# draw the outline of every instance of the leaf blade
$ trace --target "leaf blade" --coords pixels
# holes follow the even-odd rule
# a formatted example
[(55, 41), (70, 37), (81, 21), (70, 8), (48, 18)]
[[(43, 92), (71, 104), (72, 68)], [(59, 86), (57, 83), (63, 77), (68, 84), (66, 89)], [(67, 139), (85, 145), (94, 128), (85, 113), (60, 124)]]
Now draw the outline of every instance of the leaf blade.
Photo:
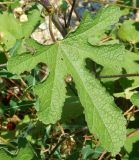
[[(116, 106), (113, 99), (105, 90), (97, 79), (92, 75), (85, 70), (83, 66), (85, 65), (79, 56), (79, 52), (77, 57), (77, 49), (76, 51), (71, 46), (69, 50), (70, 52), (67, 52), (67, 48), (68, 46), (64, 45), (66, 46), (62, 46), (62, 49), (65, 50), (65, 54), (67, 58), (66, 63), (71, 74), (72, 75), (75, 82), (79, 97), (81, 102), (83, 106), (84, 107), (86, 120), (91, 133), (96, 133), (102, 143), (102, 146), (114, 154), (118, 153), (123, 145), (126, 138), (126, 130), (125, 126), (126, 122), (123, 116), (120, 112), (120, 111)], [(71, 53), (75, 56), (71, 57)], [(117, 122), (115, 124), (115, 118)], [(118, 130), (115, 129), (118, 128)]]

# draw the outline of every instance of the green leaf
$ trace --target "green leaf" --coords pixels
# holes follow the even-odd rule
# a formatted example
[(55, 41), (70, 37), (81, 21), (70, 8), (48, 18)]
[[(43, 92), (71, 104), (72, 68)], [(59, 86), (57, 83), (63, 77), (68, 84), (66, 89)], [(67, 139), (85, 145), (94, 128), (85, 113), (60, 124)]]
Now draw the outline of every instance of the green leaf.
[(96, 147), (95, 149), (91, 149), (93, 148), (89, 145), (87, 145), (83, 147), (81, 152), (82, 154), (82, 159), (85, 160), (90, 159), (88, 158), (98, 159), (102, 153), (103, 151), (101, 147)]
[(7, 62), (7, 58), (5, 54), (4, 53), (0, 51), (0, 64), (3, 64)]
[[(82, 148), (82, 159), (85, 160), (91, 155), (93, 155), (94, 151), (89, 145), (86, 145), (86, 146)], [(100, 153), (101, 155), (101, 152)]]
[(24, 140), (20, 140), (21, 145), (20, 143), (19, 153), (18, 151), (17, 156), (14, 156), (6, 153), (4, 150), (0, 149), (0, 158), (3, 160), (26, 160), (24, 159), (29, 160), (36, 160), (36, 157), (33, 150), (31, 145), (30, 144), (25, 142)]
[(0, 32), (2, 35), (2, 42), (6, 44), (7, 49), (12, 48), (17, 39), (25, 38), (29, 37), (35, 26), (37, 25), (41, 18), (40, 19), (40, 14), (38, 10), (37, 9), (33, 9), (35, 10), (30, 11), (28, 15), (28, 22), (21, 23), (20, 21), (15, 18), (13, 14), (6, 12), (0, 14)]
[[(138, 148), (139, 142), (139, 132), (135, 132), (137, 133), (133, 133), (135, 134), (133, 135), (132, 136), (127, 138), (125, 142), (124, 147), (126, 151), (126, 155), (124, 156), (123, 160), (138, 160), (139, 158), (139, 152)], [(133, 129), (128, 129), (128, 133), (132, 132), (135, 130)]]
[(14, 73), (20, 74), (24, 71), (30, 71), (34, 66), (40, 62), (46, 63), (48, 65), (50, 73), (46, 81), (39, 85), (35, 87), (35, 93), (39, 96), (40, 102), (40, 109), (38, 113), (39, 120), (46, 124), (54, 123), (61, 118), (62, 108), (64, 104), (66, 93), (64, 78), (69, 74), (73, 77), (78, 94), (81, 103), (84, 108), (84, 112), (85, 116), (90, 132), (96, 134), (100, 140), (102, 145), (106, 150), (111, 152), (115, 154), (119, 152), (124, 143), (126, 136), (125, 120), (121, 112), (115, 104), (113, 99), (106, 91), (102, 86), (98, 80), (90, 73), (89, 73), (85, 67), (85, 59), (90, 58), (96, 62), (106, 67), (116, 69), (118, 69), (119, 73), (122, 68), (122, 64), (124, 57), (125, 50), (123, 46), (119, 45), (111, 45), (98, 47), (92, 45), (88, 43), (88, 39), (92, 36), (97, 35), (103, 32), (113, 24), (117, 22), (120, 16), (119, 12), (120, 12), (119, 8), (111, 6), (103, 8), (98, 14), (94, 20), (90, 19), (90, 16), (87, 15), (82, 22), (79, 28), (74, 32), (69, 34), (63, 41), (59, 41), (52, 45), (48, 46), (42, 46), (32, 41), (29, 45), (35, 47), (36, 53), (32, 55), (30, 54), (24, 54), (15, 56), (9, 59), (8, 66), (8, 70)]
[(61, 11), (65, 12), (68, 8), (68, 3), (64, 0), (60, 0), (60, 7)]
[(137, 106), (138, 108), (139, 106), (139, 92), (134, 94), (133, 94), (130, 99), (133, 105)]
[(62, 118), (62, 122), (70, 120), (76, 118), (82, 114), (83, 112), (83, 108), (80, 103), (77, 97), (75, 96), (71, 96), (73, 97), (66, 97), (66, 99), (65, 103), (63, 107), (62, 115), (61, 120)]
[(139, 32), (138, 27), (139, 29), (139, 23), (135, 23), (135, 21), (133, 20), (126, 20), (121, 26), (119, 30), (118, 29), (118, 34), (119, 38), (123, 40), (123, 41), (127, 41), (133, 43), (133, 44), (139, 42)]
[[(22, 47), (21, 48), (22, 42), (21, 38), (20, 40), (16, 40), (16, 42), (13, 46), (9, 51), (10, 56), (13, 56), (17, 54), (18, 52)], [(22, 50), (23, 50), (23, 49), (22, 48)]]
[(31, 33), (32, 33), (34, 29), (39, 23), (41, 19), (40, 15), (40, 11), (36, 9), (32, 9), (27, 15), (28, 15), (28, 21), (23, 23), (22, 25), (22, 29), (23, 35), (25, 38), (29, 37)]
[[(122, 74), (123, 68), (125, 69), (127, 73), (134, 73), (139, 72), (139, 67), (138, 63), (135, 62), (138, 61), (139, 57), (139, 55), (131, 52), (127, 51), (123, 45), (118, 44), (116, 45), (112, 45), (106, 46), (108, 47), (103, 46), (100, 48), (104, 49), (106, 54), (103, 53), (103, 50), (101, 50), (102, 56), (104, 56), (104, 58), (102, 59), (98, 58), (94, 58), (98, 64), (102, 64), (104, 67), (101, 73), (101, 75), (109, 75), (118, 74)], [(100, 55), (99, 57), (101, 57)], [(96, 55), (97, 57), (97, 54)]]

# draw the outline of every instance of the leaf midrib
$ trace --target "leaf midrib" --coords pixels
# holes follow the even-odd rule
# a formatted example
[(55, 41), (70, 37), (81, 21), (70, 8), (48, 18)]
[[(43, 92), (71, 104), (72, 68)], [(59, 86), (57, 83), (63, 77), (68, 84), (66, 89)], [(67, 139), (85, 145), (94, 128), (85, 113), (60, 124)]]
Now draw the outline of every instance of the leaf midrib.
[[(76, 67), (74, 67), (74, 65), (71, 63), (70, 63), (72, 67), (72, 69), (73, 67), (75, 71), (76, 71), (76, 76), (77, 74), (84, 87), (84, 89), (89, 97), (89, 99), (91, 99), (91, 102), (93, 106), (93, 111), (94, 111), (94, 109), (96, 110), (98, 114), (101, 119), (102, 122), (106, 129), (108, 133), (112, 143), (113, 144), (114, 144), (111, 136), (109, 135), (111, 135), (107, 129), (107, 128), (103, 120), (102, 119), (103, 119), (100, 114), (98, 110), (97, 111), (97, 107), (94, 107), (94, 106), (96, 105), (93, 105), (93, 103), (91, 97), (91, 96), (88, 92), (83, 81), (82, 80), (79, 74), (78, 75), (78, 70), (77, 72)], [(64, 58), (66, 56), (69, 62), (70, 62), (70, 61), (69, 57), (65, 54), (64, 54)], [(66, 52), (64, 50), (61, 46), (61, 49), (63, 49), (63, 53), (64, 53)], [(71, 70), (71, 72), (72, 72), (72, 71)], [(114, 146), (115, 145), (113, 145), (113, 146)]]

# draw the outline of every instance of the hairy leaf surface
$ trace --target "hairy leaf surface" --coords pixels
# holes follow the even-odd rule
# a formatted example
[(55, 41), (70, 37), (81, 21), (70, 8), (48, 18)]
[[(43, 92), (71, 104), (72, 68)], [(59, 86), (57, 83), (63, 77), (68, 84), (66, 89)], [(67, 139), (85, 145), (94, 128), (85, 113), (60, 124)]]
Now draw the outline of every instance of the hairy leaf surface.
[(119, 18), (120, 14), (120, 10), (116, 7), (110, 6), (111, 7), (104, 8), (100, 11), (94, 20), (91, 19), (90, 16), (86, 15), (79, 28), (74, 32), (69, 34), (63, 41), (59, 41), (52, 45), (48, 46), (42, 46), (35, 43), (29, 44), (35, 48), (36, 48), (36, 52), (34, 55), (28, 54), (24, 54), (13, 57), (9, 60), (8, 65), (8, 70), (14, 73), (20, 74), (24, 71), (30, 71), (34, 66), (40, 62), (44, 62), (48, 65), (50, 73), (46, 81), (39, 85), (35, 87), (35, 93), (39, 96), (40, 102), (40, 109), (38, 113), (39, 120), (46, 124), (53, 123), (60, 119), (62, 111), (62, 107), (64, 103), (65, 99), (66, 92), (64, 79), (68, 74), (72, 75), (74, 81), (76, 86), (81, 103), (83, 105), (84, 109), (85, 116), (90, 132), (96, 134), (100, 140), (103, 147), (114, 154), (118, 153), (121, 147), (123, 146), (126, 136), (125, 120), (121, 112), (116, 106), (113, 99), (105, 90), (97, 79), (90, 73), (89, 73), (85, 67), (85, 59), (89, 58), (107, 68), (112, 68), (117, 70), (120, 72), (123, 66), (122, 65), (124, 58), (125, 49), (120, 45), (96, 46), (92, 46), (89, 40), (91, 36), (97, 36), (101, 33), (105, 32), (111, 25), (117, 22)]

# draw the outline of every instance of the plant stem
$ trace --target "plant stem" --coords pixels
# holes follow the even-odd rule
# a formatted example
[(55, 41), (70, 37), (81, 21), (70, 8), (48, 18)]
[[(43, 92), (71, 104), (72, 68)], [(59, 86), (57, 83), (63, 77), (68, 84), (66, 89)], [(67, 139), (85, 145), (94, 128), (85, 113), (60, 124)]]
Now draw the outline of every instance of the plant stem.
[(70, 23), (72, 15), (76, 2), (76, 0), (73, 0), (73, 2), (70, 13), (69, 12), (69, 16), (67, 24), (67, 29), (70, 25)]
[(7, 66), (6, 62), (5, 64), (0, 64), (0, 67), (6, 67)]
[(105, 157), (103, 156), (108, 152), (104, 151), (101, 155), (98, 160), (101, 160)]
[[(78, 21), (80, 22), (81, 20), (81, 18), (75, 8), (74, 7), (74, 11), (76, 15)], [(73, 4), (73, 0), (68, 0), (68, 1), (70, 4), (71, 6)]]
[(0, 6), (2, 3), (2, 5), (7, 4), (12, 4), (16, 2), (0, 2)]
[(137, 128), (137, 129), (131, 132), (127, 135), (128, 138), (134, 136), (134, 133), (135, 135), (138, 131), (139, 133), (139, 128)]
[(59, 31), (62, 35), (64, 38), (67, 34), (67, 31), (64, 27), (59, 20), (57, 15), (55, 13), (52, 17), (52, 20), (54, 24)]
[(4, 139), (5, 138), (0, 137), (0, 140), (1, 144), (5, 144), (9, 146), (14, 149), (16, 149), (16, 146), (15, 146), (11, 143)]
[(74, 136), (82, 132), (84, 132), (88, 131), (88, 127), (85, 126), (84, 128), (74, 131), (73, 132), (69, 134), (65, 134), (63, 137), (56, 145), (48, 156), (48, 158), (50, 158), (61, 144), (68, 138), (70, 138), (70, 136)]
[[(58, 16), (57, 15), (54, 11), (54, 7), (51, 5), (49, 1), (47, 1), (47, 4), (45, 0), (41, 0), (41, 1), (36, 0), (36, 2), (39, 2), (46, 10), (52, 17), (52, 20), (54, 24), (59, 31), (62, 35), (64, 38), (67, 34), (67, 31), (64, 27), (59, 20)], [(52, 10), (54, 13), (51, 13)], [(47, 5), (48, 4), (50, 5)]]
[(134, 107), (134, 105), (130, 107), (124, 114), (124, 116), (127, 115), (128, 115), (128, 114)]
[(132, 0), (132, 6), (136, 8), (137, 5), (137, 1), (136, 0)]
[(66, 11), (64, 14), (63, 20), (64, 18), (64, 25), (66, 26), (63, 26), (67, 28), (67, 24), (66, 17)]
[(69, 138), (69, 135), (64, 135), (66, 136), (62, 136), (64, 137), (58, 142), (49, 155), (48, 158), (50, 158), (61, 144), (68, 138)]
[(98, 76), (96, 77), (100, 79), (103, 78), (118, 78), (131, 77), (139, 76), (139, 74), (137, 73), (133, 74), (125, 74), (111, 75), (106, 75), (102, 76), (104, 75), (100, 76)]
[(49, 15), (49, 30), (51, 37), (54, 43), (55, 41), (56, 43), (56, 40), (53, 33), (52, 26), (52, 17), (53, 16)]
[(139, 109), (138, 109), (133, 112), (135, 113), (139, 112)]

